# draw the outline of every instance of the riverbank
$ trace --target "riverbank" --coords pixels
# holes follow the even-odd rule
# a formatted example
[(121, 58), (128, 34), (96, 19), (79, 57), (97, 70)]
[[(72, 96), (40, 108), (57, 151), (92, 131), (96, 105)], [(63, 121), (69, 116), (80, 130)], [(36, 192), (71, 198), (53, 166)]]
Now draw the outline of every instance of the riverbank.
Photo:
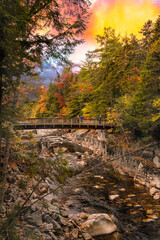
[[(56, 130), (57, 131), (40, 131), (33, 135), (32, 139), (28, 137), (29, 132), (24, 131), (22, 135), (22, 139), (30, 148), (30, 154), (34, 152), (37, 156), (37, 159), (30, 162), (10, 162), (7, 191), (5, 199), (4, 218), (11, 212), (15, 214), (20, 211), (14, 226), (19, 238), (25, 240), (32, 239), (71, 240), (81, 239), (132, 240), (158, 240), (160, 235), (159, 228), (160, 224), (159, 220), (160, 210), (159, 200), (154, 199), (149, 193), (148, 188), (135, 185), (133, 177), (122, 175), (106, 161), (101, 153), (95, 152), (94, 148), (90, 148), (71, 141), (68, 137), (68, 134), (74, 134)], [(38, 174), (31, 174), (27, 173), (30, 167), (38, 169)], [(22, 206), (16, 211), (17, 205)], [(41, 182), (39, 176), (44, 176)], [(80, 133), (79, 139), (82, 137)], [(103, 225), (103, 228), (99, 227)]]
[(67, 133), (67, 137), (71, 140), (83, 146), (88, 148), (96, 154), (102, 156), (102, 160), (112, 164), (120, 173), (129, 175), (133, 178), (135, 182), (147, 187), (150, 189), (150, 193), (154, 199), (160, 199), (160, 147), (157, 142), (153, 142), (147, 145), (139, 145), (135, 142), (131, 142), (131, 147), (128, 146), (128, 142), (124, 143), (126, 139), (120, 139), (111, 134), (109, 134), (105, 131), (97, 130), (80, 130), (76, 131), (72, 131), (69, 133)]

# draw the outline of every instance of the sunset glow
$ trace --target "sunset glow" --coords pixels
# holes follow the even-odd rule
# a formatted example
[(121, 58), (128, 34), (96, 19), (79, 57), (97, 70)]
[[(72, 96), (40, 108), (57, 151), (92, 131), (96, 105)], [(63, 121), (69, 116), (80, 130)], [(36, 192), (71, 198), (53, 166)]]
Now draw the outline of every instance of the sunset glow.
[(138, 37), (140, 36), (139, 32), (143, 26), (146, 21), (151, 20), (155, 22), (157, 18), (160, 13), (160, 0), (91, 0), (92, 4), (90, 10), (92, 14), (89, 22), (88, 27), (84, 35), (85, 40), (85, 44), (81, 45), (76, 48), (75, 53), (71, 55), (71, 61), (78, 63), (85, 60), (85, 55), (87, 51), (91, 51), (97, 47), (96, 39), (96, 35), (102, 35), (105, 27), (111, 27), (115, 29), (117, 33), (119, 33), (122, 35), (128, 35), (132, 33)]
[(103, 34), (104, 27), (110, 27), (114, 28), (118, 32), (122, 34), (122, 35), (134, 33), (134, 34), (138, 34), (143, 25), (148, 19), (155, 20), (160, 12), (160, 1), (150, 0), (96, 0), (92, 5), (91, 9), (92, 15), (85, 36), (88, 41), (93, 41), (93, 40), (97, 34)]

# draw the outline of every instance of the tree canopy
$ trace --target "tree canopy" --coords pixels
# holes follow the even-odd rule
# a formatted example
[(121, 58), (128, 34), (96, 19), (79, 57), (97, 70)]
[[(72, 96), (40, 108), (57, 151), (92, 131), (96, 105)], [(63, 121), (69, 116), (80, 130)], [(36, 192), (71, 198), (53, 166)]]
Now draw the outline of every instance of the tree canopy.
[[(74, 76), (74, 81), (67, 82), (68, 91), (63, 91), (55, 88), (56, 84), (54, 82), (48, 90), (48, 94), (61, 97), (63, 104), (53, 109), (54, 115), (64, 113), (60, 116), (69, 117), (75, 117), (82, 113), (86, 117), (98, 118), (99, 115), (111, 122), (115, 122), (119, 125), (122, 125), (127, 129), (136, 134), (146, 135), (151, 133), (155, 121), (159, 120), (160, 98), (160, 67), (159, 46), (160, 40), (159, 36), (160, 28), (160, 17), (158, 17), (155, 23), (149, 20), (143, 25), (141, 32), (141, 38), (138, 39), (133, 35), (123, 37), (116, 34), (115, 30), (109, 27), (104, 29), (103, 35), (96, 36), (99, 47), (93, 51), (88, 53), (86, 60), (81, 67), (80, 71), (76, 74), (69, 70), (68, 74), (63, 74), (59, 84), (63, 84), (67, 80), (67, 76)], [(50, 105), (57, 104), (59, 100), (57, 98), (51, 99), (46, 98), (46, 104)], [(50, 113), (46, 108), (46, 114)], [(57, 95), (61, 93), (62, 96)], [(51, 107), (50, 112), (52, 112)], [(46, 116), (51, 116), (50, 114)]]
[[(85, 29), (88, 19), (88, 12), (89, 2), (86, 0), (63, 0), (59, 1), (53, 0), (1, 0), (0, 3), (0, 109), (1, 121), (3, 120), (2, 117), (6, 118), (7, 109), (5, 104), (2, 103), (10, 100), (9, 95), (14, 95), (14, 101), (16, 102), (18, 96), (16, 96), (20, 87), (20, 83), (24, 83), (25, 78), (28, 74), (34, 76), (35, 72), (33, 70), (45, 60), (54, 59), (61, 62), (67, 61), (67, 57), (73, 50), (76, 45), (82, 42), (80, 36)], [(12, 104), (15, 113), (16, 105), (10, 102)]]

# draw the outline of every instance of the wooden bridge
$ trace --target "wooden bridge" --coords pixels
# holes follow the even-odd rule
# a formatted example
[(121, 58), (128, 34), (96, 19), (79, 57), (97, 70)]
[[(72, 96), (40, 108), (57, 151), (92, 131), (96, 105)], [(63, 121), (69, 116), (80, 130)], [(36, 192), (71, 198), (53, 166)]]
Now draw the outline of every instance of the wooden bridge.
[(26, 120), (19, 122), (18, 123), (14, 125), (14, 129), (21, 130), (40, 129), (110, 129), (114, 127), (114, 126), (110, 124), (105, 120), (101, 120), (101, 121), (94, 119), (82, 119), (84, 120), (78, 119), (74, 119), (56, 118), (30, 118)]

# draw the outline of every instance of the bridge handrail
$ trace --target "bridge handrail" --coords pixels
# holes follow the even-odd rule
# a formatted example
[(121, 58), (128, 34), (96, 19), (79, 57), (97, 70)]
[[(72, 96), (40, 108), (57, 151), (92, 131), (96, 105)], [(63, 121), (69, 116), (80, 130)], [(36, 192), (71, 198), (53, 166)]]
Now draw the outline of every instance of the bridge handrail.
[(19, 124), (27, 124), (25, 125), (34, 124), (64, 124), (79, 124), (83, 125), (84, 124), (91, 125), (95, 124), (93, 125), (111, 125), (106, 121), (108, 120), (102, 120), (100, 121), (96, 119), (87, 119), (83, 118), (83, 120), (75, 118), (70, 119), (68, 118), (28, 118), (28, 119), (24, 121), (20, 121)]

